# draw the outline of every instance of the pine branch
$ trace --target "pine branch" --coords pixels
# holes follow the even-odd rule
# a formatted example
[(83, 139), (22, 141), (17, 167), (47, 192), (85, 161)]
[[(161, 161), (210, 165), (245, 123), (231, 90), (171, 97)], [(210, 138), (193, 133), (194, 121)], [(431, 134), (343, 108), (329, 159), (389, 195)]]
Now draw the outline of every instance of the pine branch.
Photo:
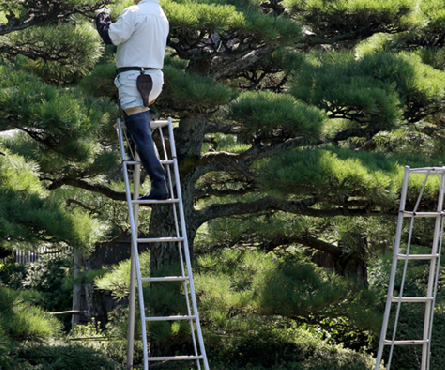
[(307, 144), (307, 139), (300, 137), (302, 138), (294, 138), (280, 144), (262, 145), (257, 144), (240, 154), (236, 154), (225, 152), (210, 152), (205, 154), (197, 161), (193, 161), (193, 167), (197, 167), (197, 175), (202, 176), (213, 171), (227, 171), (229, 167), (242, 174), (249, 179), (253, 178), (255, 176), (248, 167), (256, 161), (302, 145)]
[(52, 183), (46, 188), (49, 190), (54, 190), (66, 185), (72, 186), (76, 188), (82, 189), (99, 193), (104, 195), (111, 199), (121, 201), (126, 201), (126, 197), (125, 192), (121, 192), (113, 190), (103, 185), (99, 184), (92, 184), (84, 180), (66, 177), (63, 177), (58, 179), (48, 178), (41, 175), (40, 180), (46, 180)]
[(206, 126), (205, 131), (206, 135), (208, 133), (213, 133), (234, 134), (238, 134), (240, 131), (239, 127), (228, 124), (223, 124), (225, 125), (215, 123), (211, 123)]
[(272, 53), (275, 49), (272, 44), (267, 44), (254, 50), (250, 51), (242, 56), (238, 56), (235, 58), (232, 57), (228, 60), (222, 60), (217, 64), (215, 66), (217, 69), (213, 76), (214, 80), (217, 81), (223, 79), (228, 78), (239, 73), (239, 71), (247, 69), (257, 63), (260, 58), (268, 54)]
[[(84, 5), (82, 6), (76, 6), (57, 0), (49, 0), (43, 1), (35, 0), (19, 1), (15, 1), (2, 1), (0, 4), (6, 13), (7, 23), (0, 23), (0, 36), (16, 31), (19, 31), (38, 24), (56, 22), (63, 20), (76, 13), (81, 14), (90, 18), (94, 18), (93, 15), (94, 10), (98, 9), (112, 2), (109, 0), (103, 0), (99, 1), (93, 6)], [(12, 9), (16, 5), (21, 5), (25, 11), (23, 15), (17, 16), (15, 15)]]
[(238, 202), (227, 204), (214, 204), (196, 211), (197, 220), (196, 222), (200, 225), (205, 222), (215, 218), (246, 214), (253, 214), (270, 210), (277, 210), (290, 213), (320, 218), (340, 216), (359, 216), (363, 217), (378, 216), (389, 214), (383, 211), (372, 210), (368, 207), (356, 208), (349, 208), (344, 206), (320, 209), (321, 208), (312, 208), (313, 203), (315, 198), (310, 198), (311, 202), (309, 206), (304, 201), (298, 202), (275, 198), (268, 196), (253, 202), (246, 203), (242, 202)]
[(284, 246), (297, 243), (307, 247), (309, 247), (318, 251), (326, 253), (332, 256), (337, 257), (341, 255), (341, 249), (334, 245), (326, 242), (317, 238), (313, 236), (307, 235), (293, 235), (289, 236), (285, 236), (275, 237), (271, 240), (263, 241), (265, 242), (260, 243), (259, 248), (267, 251), (271, 251), (277, 247)]

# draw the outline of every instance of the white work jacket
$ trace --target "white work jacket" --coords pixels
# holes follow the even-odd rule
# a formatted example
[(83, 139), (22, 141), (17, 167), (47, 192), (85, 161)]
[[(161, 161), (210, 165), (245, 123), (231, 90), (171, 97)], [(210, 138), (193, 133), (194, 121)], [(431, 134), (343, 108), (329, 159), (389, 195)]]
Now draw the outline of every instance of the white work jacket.
[(110, 38), (113, 44), (117, 46), (116, 63), (116, 68), (133, 67), (138, 67), (156, 69), (163, 69), (167, 35), (169, 31), (169, 24), (164, 12), (159, 4), (158, 0), (142, 0), (139, 4), (130, 7), (123, 10), (116, 23), (111, 23), (108, 32)]

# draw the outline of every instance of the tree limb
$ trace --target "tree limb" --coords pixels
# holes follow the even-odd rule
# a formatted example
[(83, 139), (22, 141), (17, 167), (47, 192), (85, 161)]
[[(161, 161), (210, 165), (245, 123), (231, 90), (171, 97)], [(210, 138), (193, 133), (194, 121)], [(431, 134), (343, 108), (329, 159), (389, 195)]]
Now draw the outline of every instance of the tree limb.
[(121, 201), (125, 201), (126, 197), (125, 192), (121, 192), (113, 190), (103, 185), (99, 184), (92, 184), (84, 180), (65, 177), (65, 178), (54, 179), (50, 178), (40, 177), (40, 180), (48, 180), (52, 183), (46, 188), (49, 190), (54, 190), (59, 188), (63, 186), (63, 185), (67, 185), (82, 189), (99, 193), (104, 195), (111, 199)]
[(252, 214), (269, 210), (276, 210), (296, 214), (322, 218), (324, 217), (347, 216), (359, 216), (363, 217), (380, 216), (387, 213), (380, 211), (373, 210), (368, 207), (358, 208), (349, 208), (344, 206), (321, 209), (311, 207), (314, 203), (315, 198), (311, 198), (309, 206), (305, 201), (290, 201), (267, 196), (252, 202), (246, 203), (238, 202), (227, 204), (214, 204), (196, 211), (196, 223), (200, 225), (205, 222), (215, 218), (225, 217), (244, 214)]
[[(39, 1), (37, 0), (30, 0), (26, 1), (2, 1), (0, 4), (7, 14), (8, 23), (0, 23), (0, 36), (16, 31), (19, 31), (35, 25), (44, 23), (57, 22), (68, 17), (73, 14), (78, 13), (93, 19), (93, 17), (91, 13), (107, 4), (110, 4), (111, 0), (103, 0), (99, 1), (93, 6), (84, 5), (80, 6), (74, 6), (67, 3), (56, 0)], [(11, 9), (11, 5), (15, 5), (17, 4), (21, 5), (25, 10), (24, 14), (17, 17)]]

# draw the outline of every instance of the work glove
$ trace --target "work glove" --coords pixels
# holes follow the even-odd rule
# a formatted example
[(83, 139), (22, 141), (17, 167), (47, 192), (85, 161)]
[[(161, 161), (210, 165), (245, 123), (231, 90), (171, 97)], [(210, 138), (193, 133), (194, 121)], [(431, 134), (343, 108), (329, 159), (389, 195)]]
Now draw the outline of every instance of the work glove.
[(110, 14), (112, 11), (112, 9), (110, 8), (101, 8), (94, 11), (95, 16), (95, 20), (92, 21), (92, 24), (95, 29), (97, 29), (97, 23), (100, 22), (107, 21), (111, 22), (110, 15)]
[(101, 13), (105, 13), (103, 14), (108, 15), (112, 12), (112, 9), (110, 8), (101, 8), (96, 10), (95, 9), (94, 13), (96, 17)]

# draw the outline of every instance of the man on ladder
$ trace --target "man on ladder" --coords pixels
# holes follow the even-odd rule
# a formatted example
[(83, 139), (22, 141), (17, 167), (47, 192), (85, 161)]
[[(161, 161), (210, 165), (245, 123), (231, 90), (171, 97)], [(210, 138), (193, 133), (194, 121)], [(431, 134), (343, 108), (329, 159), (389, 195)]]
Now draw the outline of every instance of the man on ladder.
[(168, 198), (165, 177), (165, 171), (158, 158), (156, 149), (151, 136), (149, 105), (160, 95), (163, 85), (163, 68), (166, 44), (169, 28), (169, 24), (164, 12), (157, 0), (134, 0), (135, 5), (123, 10), (116, 23), (112, 23), (109, 14), (111, 9), (101, 9), (97, 12), (96, 25), (99, 34), (106, 44), (117, 45), (116, 64), (118, 74), (114, 82), (119, 89), (120, 105), (124, 115), (126, 128), (135, 141), (136, 149), (143, 166), (150, 178), (151, 188), (149, 193), (139, 198), (141, 200), (164, 200)]

